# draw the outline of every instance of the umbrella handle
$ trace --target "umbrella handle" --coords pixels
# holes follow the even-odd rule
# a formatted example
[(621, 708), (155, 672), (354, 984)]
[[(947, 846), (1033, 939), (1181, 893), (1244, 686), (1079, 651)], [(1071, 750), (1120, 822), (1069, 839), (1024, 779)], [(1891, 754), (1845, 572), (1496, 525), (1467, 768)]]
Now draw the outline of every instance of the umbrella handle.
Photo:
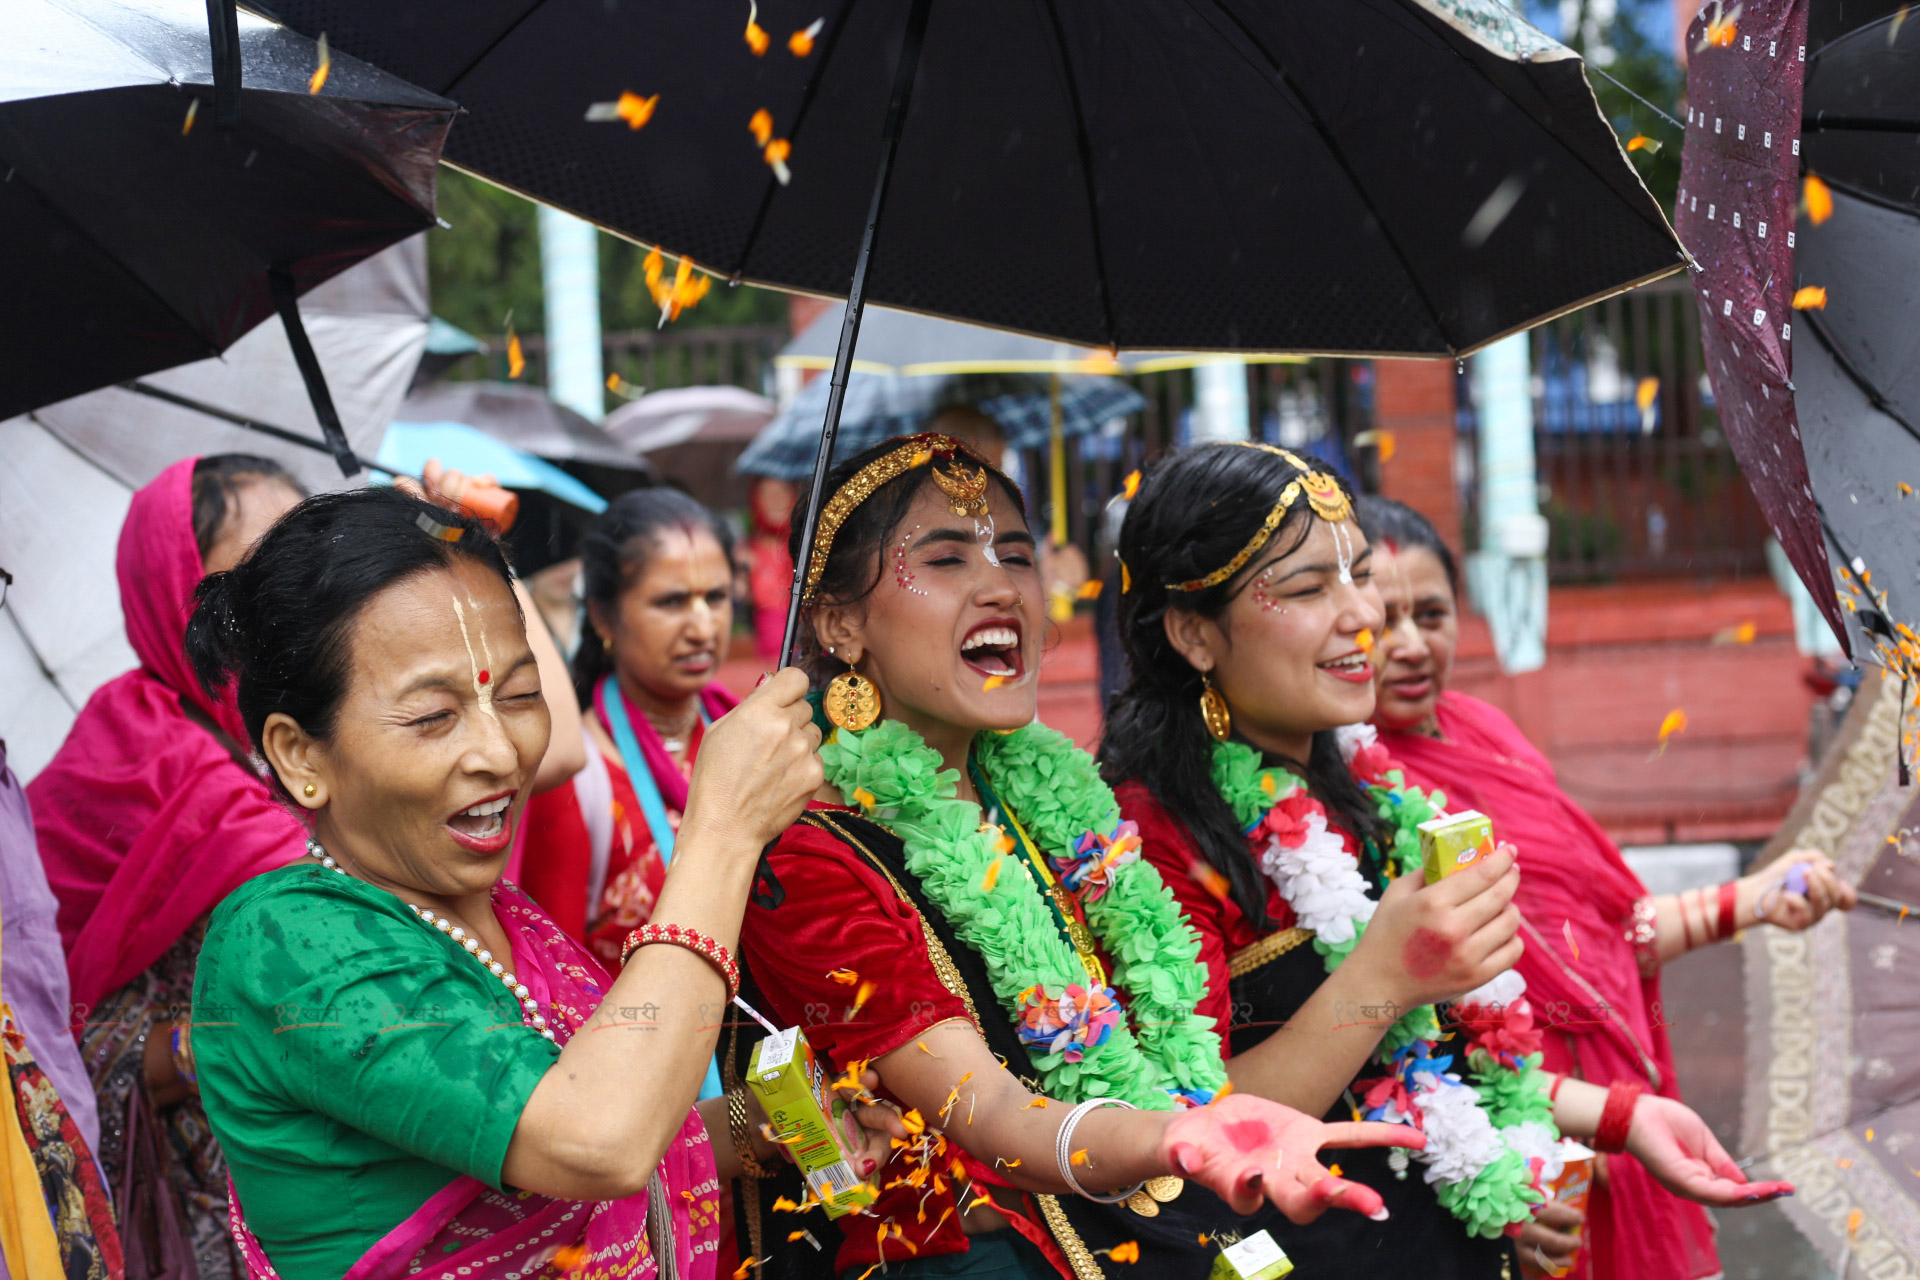
[(913, 0), (906, 21), (896, 73), (881, 139), (881, 154), (867, 218), (851, 283), (842, 329), (831, 376), (829, 397), (807, 501), (802, 514), (802, 536), (794, 566), (794, 574), (780, 654), (780, 665), (791, 665), (795, 658), (803, 596), (811, 561), (826, 476), (830, 467), (855, 346), (864, 309), (866, 284), (893, 162), (910, 99), (930, 9), (930, 0)]

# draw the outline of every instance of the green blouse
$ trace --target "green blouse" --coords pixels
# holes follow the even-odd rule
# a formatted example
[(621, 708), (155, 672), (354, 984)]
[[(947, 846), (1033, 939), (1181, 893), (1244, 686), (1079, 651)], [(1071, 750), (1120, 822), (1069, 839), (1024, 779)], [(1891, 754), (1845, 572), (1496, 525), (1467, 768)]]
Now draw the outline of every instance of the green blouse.
[(498, 1188), (507, 1147), (526, 1101), (560, 1050), (523, 1026), (519, 1006), (501, 982), (451, 940), (425, 925), (394, 895), (308, 861), (259, 876), (238, 888), (213, 912), (195, 982), (192, 1043), (202, 1100), (228, 1161), (248, 1224), (285, 1280), (336, 1280), (373, 1245), (461, 1173)]

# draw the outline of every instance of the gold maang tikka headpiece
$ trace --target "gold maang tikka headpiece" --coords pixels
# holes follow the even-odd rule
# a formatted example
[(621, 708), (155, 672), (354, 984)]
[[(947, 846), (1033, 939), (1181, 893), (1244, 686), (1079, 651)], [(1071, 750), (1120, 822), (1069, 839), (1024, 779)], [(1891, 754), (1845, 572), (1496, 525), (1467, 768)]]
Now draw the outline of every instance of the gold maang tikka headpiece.
[(1291, 507), (1304, 494), (1313, 513), (1329, 523), (1337, 523), (1353, 517), (1353, 507), (1347, 492), (1335, 476), (1314, 469), (1305, 461), (1288, 450), (1260, 442), (1233, 441), (1228, 443), (1240, 447), (1259, 449), (1279, 457), (1304, 474), (1289, 482), (1249, 543), (1225, 565), (1203, 577), (1179, 583), (1167, 584), (1169, 590), (1187, 592), (1205, 590), (1228, 580), (1241, 570), (1266, 544), (1284, 520)]
[[(870, 462), (838, 489), (822, 509), (803, 589), (803, 603), (811, 603), (825, 569), (835, 537), (847, 518), (880, 487), (915, 467), (933, 465), (933, 479), (949, 501), (949, 510), (956, 515), (984, 515), (987, 510), (987, 494), (994, 469), (958, 439), (931, 432), (901, 438), (900, 445)], [(967, 459), (978, 465), (970, 470)]]

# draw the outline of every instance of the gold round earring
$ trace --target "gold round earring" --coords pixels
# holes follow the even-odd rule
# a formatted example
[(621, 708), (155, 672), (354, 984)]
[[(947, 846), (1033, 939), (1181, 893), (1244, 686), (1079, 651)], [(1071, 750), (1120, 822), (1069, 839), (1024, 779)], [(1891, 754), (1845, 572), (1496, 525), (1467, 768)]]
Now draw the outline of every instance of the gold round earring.
[(850, 666), (848, 670), (831, 680), (823, 696), (823, 709), (829, 721), (838, 728), (856, 732), (866, 729), (881, 717), (881, 700), (876, 686)]
[(1231, 732), (1231, 716), (1229, 707), (1223, 695), (1211, 685), (1209, 673), (1202, 671), (1203, 692), (1200, 698), (1200, 711), (1204, 722), (1210, 734), (1218, 741), (1227, 741)]
[(317, 789), (314, 783), (310, 782), (303, 787), (303, 794), (310, 799), (316, 795)]

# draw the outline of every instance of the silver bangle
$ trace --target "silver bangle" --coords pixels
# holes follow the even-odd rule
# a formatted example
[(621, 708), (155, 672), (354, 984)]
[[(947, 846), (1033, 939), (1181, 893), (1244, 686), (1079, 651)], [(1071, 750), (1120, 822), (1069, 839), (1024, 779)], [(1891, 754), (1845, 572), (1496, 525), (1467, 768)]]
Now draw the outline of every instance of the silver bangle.
[(1071, 1140), (1078, 1123), (1090, 1111), (1107, 1106), (1116, 1106), (1131, 1110), (1137, 1108), (1121, 1099), (1113, 1098), (1095, 1098), (1077, 1105), (1070, 1111), (1057, 1132), (1056, 1141), (1056, 1163), (1062, 1179), (1075, 1194), (1090, 1201), (1110, 1204), (1123, 1202), (1145, 1187), (1144, 1181), (1122, 1191), (1106, 1195), (1095, 1194), (1082, 1187), (1072, 1171)]

